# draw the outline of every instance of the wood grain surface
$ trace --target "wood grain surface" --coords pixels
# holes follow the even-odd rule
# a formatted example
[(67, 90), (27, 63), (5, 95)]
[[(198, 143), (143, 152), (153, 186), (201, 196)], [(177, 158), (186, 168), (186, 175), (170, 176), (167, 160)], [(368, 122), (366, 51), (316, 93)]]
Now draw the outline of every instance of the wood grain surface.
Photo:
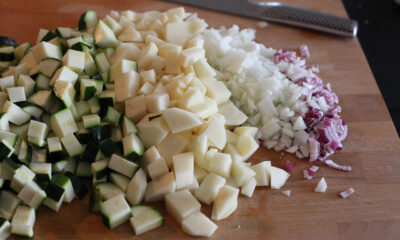
[[(237, 25), (257, 29), (257, 41), (275, 48), (297, 49), (302, 43), (308, 44), (312, 54), (307, 64), (318, 64), (321, 71), (320, 75), (326, 82), (330, 82), (340, 98), (343, 119), (349, 124), (349, 135), (344, 144), (344, 149), (332, 157), (336, 162), (353, 166), (353, 171), (349, 173), (340, 172), (326, 167), (321, 168), (310, 182), (302, 178), (302, 170), (311, 165), (306, 162), (298, 160), (288, 154), (283, 155), (261, 148), (250, 161), (272, 160), (274, 165), (279, 165), (287, 159), (296, 162), (296, 167), (284, 189), (291, 189), (292, 197), (286, 197), (277, 190), (258, 187), (251, 199), (240, 196), (238, 210), (226, 220), (217, 223), (219, 228), (212, 238), (217, 239), (400, 239), (400, 142), (382, 97), (357, 39), (344, 39), (298, 29), (272, 24), (266, 29), (257, 28), (257, 21), (203, 10), (187, 6), (187, 11), (195, 11), (213, 27)], [(111, 10), (121, 10), (130, 9), (138, 12), (148, 10), (165, 10), (178, 5), (159, 1), (130, 1), (92, 0), (88, 1), (76, 0), (67, 1), (45, 0), (26, 1), (20, 0), (2, 1), (0, 3), (0, 35), (7, 35), (13, 37), (20, 43), (27, 41), (35, 42), (39, 28), (54, 29), (58, 26), (75, 27), (82, 12), (89, 9), (95, 10), (102, 17)], [(37, 213), (37, 220), (34, 230), (36, 239), (135, 239), (134, 234), (128, 222), (111, 231), (102, 224), (100, 216), (88, 213), (88, 197), (82, 201), (76, 200), (69, 204), (64, 204), (58, 214), (43, 206)], [(176, 239), (189, 238), (166, 212), (162, 203), (154, 205), (165, 215), (165, 223), (163, 227), (140, 236), (141, 239)], [(347, 16), (340, 0), (289, 0), (284, 2), (344, 17)], [(312, 192), (321, 176), (325, 176), (328, 186), (327, 193), (321, 194)], [(342, 199), (336, 194), (352, 186), (357, 192), (347, 199)], [(203, 206), (202, 211), (209, 215), (212, 208)]]

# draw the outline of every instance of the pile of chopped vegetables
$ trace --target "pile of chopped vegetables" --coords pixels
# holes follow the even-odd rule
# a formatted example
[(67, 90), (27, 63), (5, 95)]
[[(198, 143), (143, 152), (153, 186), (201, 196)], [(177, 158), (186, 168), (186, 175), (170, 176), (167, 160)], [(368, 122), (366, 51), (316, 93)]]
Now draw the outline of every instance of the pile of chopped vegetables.
[[(254, 165), (246, 161), (257, 151), (260, 141), (267, 147), (294, 153), (299, 157), (309, 157), (311, 161), (320, 160), (333, 167), (347, 171), (352, 168), (337, 165), (326, 157), (340, 149), (347, 134), (347, 126), (338, 114), (340, 110), (337, 97), (315, 74), (317, 68), (306, 69), (304, 60), (299, 59), (292, 51), (268, 49), (254, 42), (254, 31), (247, 29), (240, 31), (236, 25), (230, 29), (208, 29), (205, 21), (181, 8), (174, 8), (164, 12), (152, 11), (137, 13), (129, 10), (121, 12), (113, 11), (103, 19), (99, 19), (95, 11), (88, 11), (82, 14), (77, 28), (59, 27), (54, 30), (40, 29), (35, 46), (28, 43), (18, 44), (9, 37), (0, 37), (0, 186), (0, 239), (5, 239), (11, 234), (33, 238), (37, 209), (43, 205), (57, 212), (62, 206), (76, 198), (81, 199), (90, 194), (89, 211), (101, 215), (104, 223), (110, 230), (129, 221), (135, 234), (139, 235), (164, 225), (164, 218), (159, 210), (146, 204), (163, 201), (167, 211), (186, 233), (193, 236), (210, 237), (219, 227), (214, 223), (228, 218), (237, 208), (239, 194), (251, 197), (257, 186), (268, 186), (272, 189), (280, 189), (286, 182), (295, 164), (286, 161), (282, 169), (265, 160)], [(213, 205), (210, 217), (201, 212), (201, 204)], [(324, 192), (327, 187), (324, 178), (315, 191)], [(306, 173), (310, 180), (319, 167), (313, 166)], [(301, 56), (309, 56), (308, 48), (302, 45)], [(349, 190), (340, 195), (345, 198), (354, 191)], [(290, 196), (291, 190), (282, 190), (283, 195)]]

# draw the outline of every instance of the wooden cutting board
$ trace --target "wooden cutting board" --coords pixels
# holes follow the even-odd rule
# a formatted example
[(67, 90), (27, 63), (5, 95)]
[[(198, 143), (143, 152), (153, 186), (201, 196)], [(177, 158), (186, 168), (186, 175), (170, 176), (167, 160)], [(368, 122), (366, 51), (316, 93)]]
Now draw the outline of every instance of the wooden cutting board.
[[(257, 21), (188, 7), (186, 11), (195, 11), (213, 27), (237, 25), (257, 29), (257, 41), (274, 48), (298, 49), (301, 43), (307, 43), (312, 53), (308, 64), (318, 64), (321, 71), (320, 75), (326, 82), (330, 82), (340, 98), (343, 119), (349, 124), (349, 135), (344, 144), (344, 149), (332, 157), (338, 163), (353, 166), (353, 171), (349, 173), (341, 172), (325, 167), (319, 170), (314, 178), (309, 181), (302, 178), (302, 170), (310, 166), (306, 161), (298, 160), (288, 154), (281, 154), (261, 148), (250, 161), (255, 162), (270, 160), (277, 166), (288, 159), (296, 163), (296, 167), (284, 188), (292, 191), (292, 197), (286, 197), (277, 190), (271, 190), (266, 187), (257, 188), (252, 198), (240, 196), (238, 210), (226, 220), (217, 223), (219, 228), (213, 236), (214, 239), (400, 239), (400, 142), (384, 102), (357, 39), (344, 39), (298, 29), (272, 24), (266, 29), (257, 28)], [(178, 5), (159, 1), (141, 1), (125, 0), (121, 1), (99, 0), (81, 1), (77, 0), (65, 1), (43, 0), (28, 1), (18, 0), (7, 1), (3, 0), (0, 4), (0, 35), (7, 35), (13, 37), (20, 43), (28, 41), (35, 42), (39, 28), (54, 29), (58, 26), (76, 27), (80, 14), (86, 10), (93, 9), (102, 17), (111, 10), (123, 10), (130, 9), (135, 11), (164, 10)], [(115, 239), (136, 238), (129, 224), (125, 224), (110, 232), (102, 223), (99, 215), (88, 213), (88, 197), (81, 201), (75, 200), (70, 204), (64, 204), (58, 214), (44, 207), (37, 212), (37, 222), (34, 229), (36, 239)], [(154, 205), (165, 215), (165, 223), (163, 227), (140, 236), (141, 239), (180, 239), (188, 237), (165, 211), (162, 203)], [(347, 16), (340, 0), (289, 0), (284, 2), (344, 17)], [(326, 178), (328, 189), (324, 194), (315, 194), (313, 190), (322, 176)], [(338, 198), (339, 192), (353, 186), (356, 193), (347, 199)], [(212, 208), (203, 206), (202, 211), (209, 215)]]

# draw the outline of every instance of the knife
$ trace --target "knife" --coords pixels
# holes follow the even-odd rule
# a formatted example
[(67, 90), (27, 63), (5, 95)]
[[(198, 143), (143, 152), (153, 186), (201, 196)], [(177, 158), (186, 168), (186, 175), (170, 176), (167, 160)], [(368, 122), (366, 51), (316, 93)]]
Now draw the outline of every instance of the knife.
[(261, 2), (253, 0), (249, 1), (245, 0), (166, 0), (166, 1), (198, 7), (241, 16), (263, 20), (285, 24), (319, 31), (346, 37), (354, 37), (357, 35), (358, 27), (357, 21), (347, 19), (299, 7), (276, 2)]

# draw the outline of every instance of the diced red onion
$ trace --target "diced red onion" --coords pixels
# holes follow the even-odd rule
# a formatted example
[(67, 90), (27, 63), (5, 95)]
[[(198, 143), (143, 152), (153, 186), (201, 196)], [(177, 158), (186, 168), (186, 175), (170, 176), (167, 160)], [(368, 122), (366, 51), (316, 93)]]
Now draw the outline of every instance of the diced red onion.
[(311, 170), (312, 174), (312, 175), (308, 174), (310, 173), (309, 169), (305, 169), (304, 171), (303, 169), (303, 177), (308, 180), (311, 180), (313, 177), (313, 173), (314, 174)]
[(310, 54), (308, 46), (304, 44), (301, 45), (299, 51), (300, 49), (300, 55), (303, 57), (308, 57), (306, 58), (310, 57)]
[(296, 52), (286, 50), (282, 49), (284, 50), (279, 50), (274, 56), (274, 63), (280, 63), (278, 62), (282, 61), (290, 63), (293, 63), (296, 59)]
[(316, 161), (318, 158), (320, 154), (320, 143), (313, 138), (311, 137), (309, 137), (309, 141), (310, 155), (309, 161), (312, 162)]
[(355, 192), (356, 191), (352, 188), (350, 188), (344, 191), (339, 193), (339, 194), (342, 198), (346, 198)]
[(340, 165), (329, 159), (327, 159), (323, 161), (324, 163), (332, 168), (343, 171), (352, 171), (352, 167), (350, 166), (346, 166)]
[(308, 169), (313, 172), (314, 172), (314, 173), (318, 171), (319, 167), (314, 165)]
[(287, 171), (292, 171), (294, 168), (295, 164), (288, 160), (282, 165), (282, 168)]

